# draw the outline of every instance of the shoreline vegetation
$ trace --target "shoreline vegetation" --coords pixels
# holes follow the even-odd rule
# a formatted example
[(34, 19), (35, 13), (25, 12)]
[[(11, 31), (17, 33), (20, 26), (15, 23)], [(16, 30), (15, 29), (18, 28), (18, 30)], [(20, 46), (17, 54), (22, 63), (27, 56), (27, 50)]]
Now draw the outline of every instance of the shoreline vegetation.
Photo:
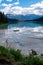
[(26, 56), (22, 55), (20, 50), (18, 48), (17, 50), (13, 49), (10, 48), (10, 49), (3, 47), (5, 46), (0, 46), (0, 65), (43, 65), (43, 54), (39, 55), (31, 53)]

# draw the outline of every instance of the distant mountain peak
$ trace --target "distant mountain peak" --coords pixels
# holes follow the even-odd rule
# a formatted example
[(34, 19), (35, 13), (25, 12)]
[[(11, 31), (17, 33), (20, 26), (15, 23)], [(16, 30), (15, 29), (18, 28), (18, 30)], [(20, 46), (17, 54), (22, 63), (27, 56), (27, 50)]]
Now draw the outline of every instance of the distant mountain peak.
[(27, 15), (16, 15), (10, 14), (6, 14), (8, 18), (16, 19), (21, 20), (31, 20), (36, 19), (41, 17), (43, 16), (33, 14)]

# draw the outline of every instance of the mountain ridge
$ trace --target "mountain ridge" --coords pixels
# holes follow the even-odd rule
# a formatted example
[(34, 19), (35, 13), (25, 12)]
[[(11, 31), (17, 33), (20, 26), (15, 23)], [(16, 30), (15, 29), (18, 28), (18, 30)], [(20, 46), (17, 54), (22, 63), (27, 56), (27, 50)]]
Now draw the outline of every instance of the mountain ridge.
[(7, 16), (9, 20), (10, 22), (10, 20), (13, 21), (43, 21), (43, 16), (33, 15), (28, 15), (24, 16), (22, 15), (18, 15), (14, 16), (10, 14), (10, 15), (9, 17), (9, 13)]
[(32, 14), (30, 15), (17, 15), (7, 14), (7, 17), (11, 19), (23, 20), (31, 20), (36, 19), (42, 17), (42, 16)]

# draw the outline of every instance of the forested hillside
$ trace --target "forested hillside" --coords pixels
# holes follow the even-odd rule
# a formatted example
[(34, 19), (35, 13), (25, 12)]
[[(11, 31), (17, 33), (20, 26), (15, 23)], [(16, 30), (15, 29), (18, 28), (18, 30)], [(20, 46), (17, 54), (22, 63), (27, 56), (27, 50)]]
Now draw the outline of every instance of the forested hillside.
[(5, 23), (3, 24), (8, 23), (7, 15), (6, 17), (4, 14), (5, 13), (0, 12), (0, 24), (1, 24)]

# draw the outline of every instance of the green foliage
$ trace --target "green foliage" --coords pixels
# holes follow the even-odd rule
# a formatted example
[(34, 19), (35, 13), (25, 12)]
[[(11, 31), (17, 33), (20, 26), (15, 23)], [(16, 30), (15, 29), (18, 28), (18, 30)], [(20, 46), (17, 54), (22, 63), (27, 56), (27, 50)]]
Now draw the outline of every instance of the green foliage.
[(41, 58), (36, 57), (32, 60), (34, 61), (33, 65), (43, 65), (43, 60), (39, 59)]
[(14, 57), (16, 61), (22, 61), (22, 55), (20, 50), (18, 50), (10, 49), (10, 55), (11, 53)]
[(38, 56), (31, 54), (30, 54), (27, 56), (26, 57), (22, 55), (20, 50), (10, 49), (10, 50), (2, 46), (0, 46), (0, 54), (5, 55), (10, 57), (11, 54), (12, 58), (14, 58), (14, 60), (18, 63), (22, 64), (23, 65), (43, 65), (43, 59), (42, 59)]
[(40, 55), (43, 56), (43, 54)]
[(27, 65), (30, 64), (28, 65), (33, 65), (33, 55), (30, 54), (27, 58), (27, 63), (26, 61)]
[(28, 55), (25, 61), (25, 65), (43, 65), (43, 59), (42, 61), (39, 57), (32, 55), (34, 54), (29, 54), (29, 57)]
[(0, 53), (3, 54), (8, 54), (8, 49), (2, 46), (0, 46)]

